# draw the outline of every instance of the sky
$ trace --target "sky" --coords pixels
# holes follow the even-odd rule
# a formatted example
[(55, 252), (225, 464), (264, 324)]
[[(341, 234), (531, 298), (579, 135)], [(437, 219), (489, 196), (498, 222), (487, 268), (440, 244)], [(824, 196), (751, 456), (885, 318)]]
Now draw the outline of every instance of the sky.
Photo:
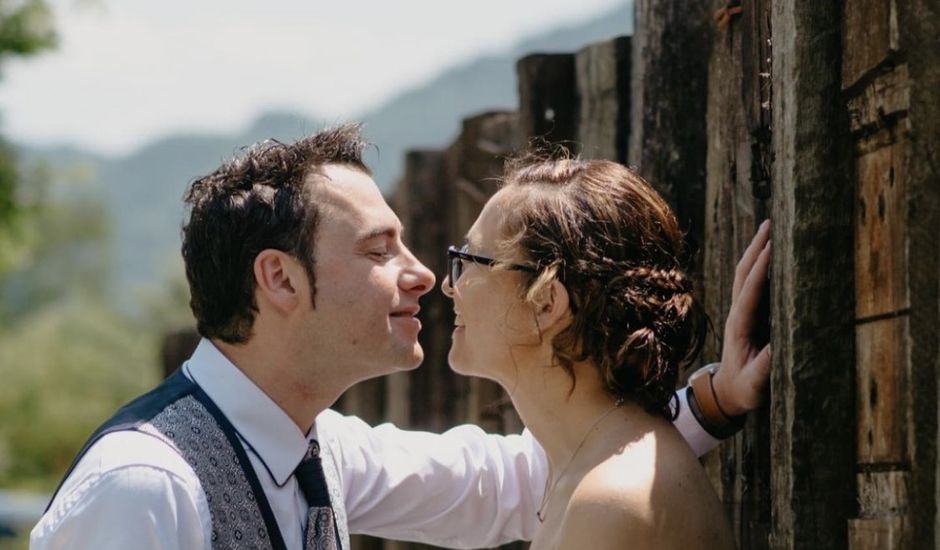
[(622, 3), (618, 0), (478, 0), (467, 2), (432, 0), (350, 0), (345, 2), (314, 0), (52, 0), (60, 41), (58, 49), (37, 57), (7, 61), (0, 70), (0, 132), (13, 141), (33, 145), (75, 145), (102, 154), (125, 154), (158, 137), (177, 132), (229, 133), (242, 129), (264, 111), (286, 110), (328, 120), (348, 120), (402, 91), (424, 82), (452, 65), (507, 48), (533, 34), (587, 20)]

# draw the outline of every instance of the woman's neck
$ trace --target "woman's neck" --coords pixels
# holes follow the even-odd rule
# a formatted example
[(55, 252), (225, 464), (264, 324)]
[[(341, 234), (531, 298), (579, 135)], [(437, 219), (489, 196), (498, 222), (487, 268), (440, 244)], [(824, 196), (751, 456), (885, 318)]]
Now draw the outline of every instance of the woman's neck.
[[(602, 424), (607, 422), (610, 416), (617, 416), (618, 400), (607, 392), (595, 367), (588, 362), (574, 365), (576, 383), (572, 388), (572, 379), (568, 372), (559, 367), (542, 364), (520, 369), (518, 380), (513, 384), (511, 398), (516, 409), (524, 423), (545, 450), (556, 476), (570, 463), (579, 449)], [(635, 405), (627, 403), (620, 409), (634, 409)]]

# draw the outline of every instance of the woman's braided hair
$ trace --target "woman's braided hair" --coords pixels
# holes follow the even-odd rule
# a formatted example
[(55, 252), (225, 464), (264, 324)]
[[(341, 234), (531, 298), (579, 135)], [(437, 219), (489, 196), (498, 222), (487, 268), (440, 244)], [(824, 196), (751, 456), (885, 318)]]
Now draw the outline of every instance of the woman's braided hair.
[(671, 404), (680, 369), (691, 363), (701, 350), (707, 324), (702, 307), (693, 294), (693, 284), (681, 265), (684, 252), (683, 236), (672, 210), (650, 185), (634, 172), (615, 162), (566, 158), (555, 160), (529, 156), (510, 162), (502, 190), (508, 205), (503, 223), (501, 248), (506, 257), (519, 257), (538, 266), (538, 272), (528, 276), (524, 298), (531, 302), (556, 278), (566, 286), (571, 302), (572, 323), (552, 341), (556, 362), (573, 376), (573, 363), (589, 360), (597, 366), (610, 394), (635, 401), (647, 410), (671, 418), (676, 414)]

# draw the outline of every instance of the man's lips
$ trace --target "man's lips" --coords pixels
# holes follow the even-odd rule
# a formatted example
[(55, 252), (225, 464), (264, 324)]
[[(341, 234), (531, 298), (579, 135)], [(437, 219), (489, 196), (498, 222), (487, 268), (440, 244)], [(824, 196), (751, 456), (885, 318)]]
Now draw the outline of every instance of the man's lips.
[(391, 312), (389, 316), (397, 326), (406, 326), (417, 331), (421, 331), (421, 322), (417, 316), (417, 315), (421, 308), (416, 305), (415, 306), (398, 309)]
[(412, 306), (414, 307), (405, 308), (393, 311), (390, 315), (391, 317), (406, 318), (416, 317), (420, 310), (420, 306)]

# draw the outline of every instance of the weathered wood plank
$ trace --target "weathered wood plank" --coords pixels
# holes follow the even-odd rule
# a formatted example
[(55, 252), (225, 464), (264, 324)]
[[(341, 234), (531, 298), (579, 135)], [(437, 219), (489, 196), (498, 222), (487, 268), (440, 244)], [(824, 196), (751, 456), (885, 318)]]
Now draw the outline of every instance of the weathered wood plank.
[(195, 329), (190, 328), (188, 329), (182, 329), (165, 334), (162, 339), (160, 353), (164, 377), (167, 377), (179, 368), (192, 354), (195, 350), (200, 340), (200, 336)]
[(519, 107), (520, 118), (519, 122), (521, 135), (531, 138), (538, 137), (550, 142), (568, 142), (572, 145), (577, 136), (577, 121), (578, 111), (574, 54), (532, 54), (524, 57), (517, 62), (518, 85), (520, 102)]
[(900, 516), (872, 519), (858, 519), (849, 521), (849, 550), (907, 550), (912, 548), (910, 539), (905, 535), (908, 531), (906, 519)]
[(856, 161), (856, 171), (858, 179), (856, 195), (856, 242), (855, 247), (856, 269), (856, 317), (861, 318), (895, 313), (909, 308), (910, 300), (907, 288), (907, 247), (906, 236), (907, 202), (905, 169), (907, 145), (902, 141), (859, 156)]
[(895, 124), (898, 119), (907, 115), (910, 105), (911, 83), (907, 64), (900, 64), (892, 70), (882, 73), (876, 77), (858, 93), (849, 97), (848, 102), (851, 121), (852, 132), (872, 133), (881, 128)]
[(579, 106), (577, 141), (581, 143), (583, 157), (606, 159), (626, 163), (630, 124), (630, 97), (631, 45), (630, 37), (624, 36), (586, 46), (576, 54), (576, 66)]
[[(461, 132), (455, 141), (447, 150), (447, 170), (450, 181), (461, 181), (477, 190), (475, 202), (484, 201), (498, 189), (499, 179), (502, 174), (505, 158), (514, 153), (525, 144), (525, 136), (520, 133), (520, 117), (516, 112), (498, 111), (489, 111), (463, 119)], [(460, 228), (464, 232), (470, 225)]]
[(940, 523), (938, 484), (938, 383), (940, 376), (940, 253), (940, 152), (937, 145), (940, 141), (940, 0), (906, 0), (897, 4), (901, 45), (911, 82), (908, 124), (910, 146), (906, 168), (908, 246), (910, 262), (907, 275), (911, 304), (910, 326), (911, 416), (910, 440), (912, 461), (911, 506), (909, 516), (913, 525), (912, 536), (918, 547), (933, 548), (938, 544), (937, 530)]
[[(411, 378), (416, 375), (408, 371), (386, 375), (386, 397), (384, 405), (383, 422), (388, 422), (405, 427), (412, 425), (411, 414), (413, 397), (411, 391)], [(429, 351), (425, 348), (425, 354)]]
[[(462, 420), (459, 396), (465, 393), (466, 381), (453, 375), (446, 361), (453, 323), (451, 301), (440, 292), (432, 291), (422, 298), (420, 317), (423, 328), (419, 337), (426, 359), (420, 368), (405, 375), (407, 380), (391, 378), (387, 381), (389, 393), (384, 409), (395, 416), (410, 419), (409, 427), (421, 429), (443, 430)], [(452, 217), (453, 191), (447, 181), (445, 153), (441, 151), (413, 151), (406, 154), (405, 173), (397, 188), (393, 204), (406, 229), (405, 236), (406, 243), (420, 261), (442, 278), (445, 269), (445, 251), (450, 241)]]
[[(770, 143), (769, 13), (769, 2), (750, 2), (743, 14), (715, 36), (708, 65), (707, 134), (704, 277), (704, 296), (706, 309), (719, 335), (723, 329), (721, 325), (730, 308), (734, 268), (759, 223), (769, 212), (771, 154)], [(711, 479), (715, 482), (736, 536), (738, 547), (758, 550), (767, 549), (771, 517), (769, 409), (764, 408), (751, 415), (742, 434), (727, 442), (707, 459)], [(719, 357), (716, 341), (709, 342), (705, 357)], [(714, 1), (712, 11), (726, 7), (727, 2)]]
[(488, 198), (497, 191), (505, 160), (526, 142), (527, 136), (520, 128), (520, 115), (512, 112), (492, 111), (469, 117), (463, 121), (461, 133), (447, 151), (447, 177), (454, 190), (454, 209), (449, 230), (453, 244), (460, 244)]
[(868, 73), (889, 59), (899, 48), (899, 32), (895, 0), (844, 0), (843, 42), (842, 83), (843, 88), (848, 88), (857, 82)]
[(708, 1), (637, 0), (635, 4), (636, 28), (632, 43), (631, 108), (631, 125), (628, 162), (661, 193), (675, 210), (694, 254), (699, 256), (703, 240), (705, 167), (705, 118), (708, 57), (712, 41)]
[(361, 418), (366, 422), (374, 425), (382, 422), (385, 414), (386, 386), (386, 378), (375, 378), (355, 384), (345, 392), (334, 407), (345, 414), (355, 415)]
[(858, 475), (859, 518), (848, 521), (850, 550), (861, 550), (893, 548), (900, 550), (911, 548), (910, 523), (906, 516), (909, 506), (909, 496), (910, 472), (904, 471), (865, 472)]
[[(726, 318), (730, 305), (736, 253), (742, 249), (741, 237), (753, 227), (753, 204), (748, 200), (736, 200), (747, 192), (741, 186), (746, 177), (741, 177), (747, 163), (738, 153), (738, 144), (744, 138), (743, 110), (733, 92), (741, 82), (739, 41), (726, 41), (722, 35), (716, 41), (709, 64), (709, 76), (707, 106), (707, 142), (703, 274), (704, 306), (718, 333), (722, 332), (721, 320)], [(743, 513), (740, 469), (741, 439), (736, 437), (705, 457), (704, 465), (724, 507), (736, 536), (738, 547), (743, 547), (740, 538)], [(703, 353), (705, 358), (719, 358), (721, 353), (719, 340), (708, 338)]]
[(863, 472), (857, 475), (858, 485), (859, 517), (865, 519), (876, 519), (881, 517), (906, 514), (909, 506), (909, 496), (910, 472), (906, 471)]
[(362, 535), (350, 535), (351, 550), (390, 550), (385, 545), (386, 542), (381, 539), (369, 537)]
[(841, 94), (841, 76), (832, 70), (841, 63), (842, 4), (809, 0), (779, 0), (772, 4), (773, 51), (772, 55), (773, 177), (772, 327), (773, 357), (771, 404), (772, 516), (771, 548), (792, 550), (806, 548), (846, 549), (848, 545), (846, 520), (856, 512), (856, 481), (853, 473), (856, 456), (855, 435), (850, 427), (855, 424), (854, 329), (847, 321), (854, 314), (853, 183), (851, 176), (852, 146), (847, 109)]
[[(485, 113), (465, 119), (461, 134), (447, 151), (448, 177), (453, 187), (454, 212), (451, 217), (450, 238), (454, 244), (459, 244), (482, 209), (485, 202), (498, 188), (505, 158), (514, 152), (524, 140), (525, 135), (520, 130), (520, 116), (515, 113), (497, 111)], [(507, 396), (497, 384), (483, 379), (461, 377), (451, 374), (461, 380), (463, 395), (459, 397), (464, 421), (476, 423), (491, 431), (500, 432), (520, 431), (521, 423), (510, 405), (506, 410)], [(452, 327), (452, 317), (447, 325)]]
[(857, 408), (858, 414), (857, 454), (859, 463), (888, 463), (895, 464), (906, 463), (909, 459), (907, 442), (908, 408), (910, 401), (908, 397), (907, 362), (907, 316), (864, 323), (856, 327)]

